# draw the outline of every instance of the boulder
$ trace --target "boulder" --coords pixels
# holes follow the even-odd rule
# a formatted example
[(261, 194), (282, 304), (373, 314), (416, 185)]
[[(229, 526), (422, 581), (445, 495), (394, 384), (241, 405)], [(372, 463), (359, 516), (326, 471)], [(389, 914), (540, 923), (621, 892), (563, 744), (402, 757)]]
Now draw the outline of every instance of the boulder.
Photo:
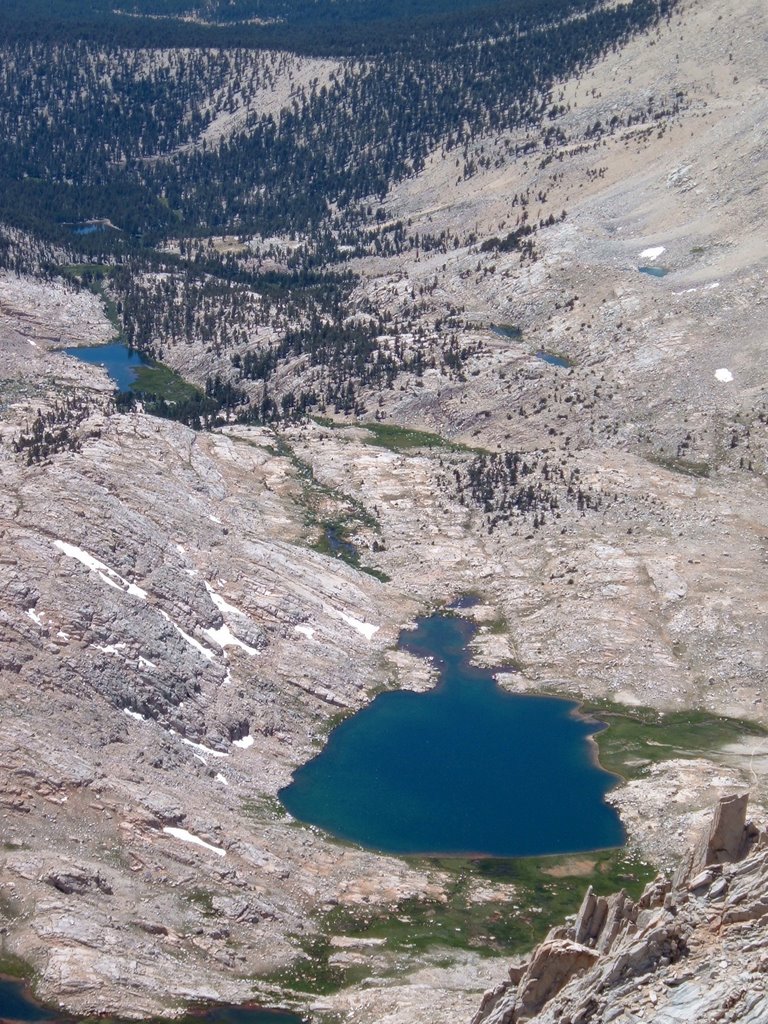
[(590, 969), (600, 957), (597, 952), (580, 943), (568, 940), (560, 939), (541, 944), (536, 950), (530, 963), (518, 986), (515, 1008), (515, 1020), (524, 1020), (533, 1016), (567, 984), (573, 977)]

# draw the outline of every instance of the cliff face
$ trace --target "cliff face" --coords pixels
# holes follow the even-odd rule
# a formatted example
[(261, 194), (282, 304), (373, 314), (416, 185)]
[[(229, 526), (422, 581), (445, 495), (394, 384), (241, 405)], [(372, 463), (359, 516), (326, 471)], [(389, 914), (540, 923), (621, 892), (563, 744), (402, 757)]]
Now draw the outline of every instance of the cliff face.
[(640, 1020), (663, 1024), (731, 1022), (754, 1024), (768, 1020), (768, 951), (768, 836), (746, 821), (747, 796), (725, 798), (718, 806), (711, 827), (681, 865), (673, 879), (658, 877), (635, 903), (623, 891), (605, 899), (588, 890), (573, 924), (553, 929), (525, 963), (509, 968), (509, 979), (486, 993), (472, 1024), (515, 1024), (526, 1020), (538, 1024), (639, 1024)]

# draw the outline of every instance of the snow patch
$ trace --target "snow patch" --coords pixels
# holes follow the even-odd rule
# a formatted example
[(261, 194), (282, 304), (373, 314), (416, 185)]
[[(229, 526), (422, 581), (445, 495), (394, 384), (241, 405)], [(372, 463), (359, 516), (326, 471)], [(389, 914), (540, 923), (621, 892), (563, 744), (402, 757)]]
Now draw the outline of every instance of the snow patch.
[(343, 612), (336, 609), (331, 609), (335, 615), (336, 615), (358, 632), (370, 640), (381, 627), (367, 623)]
[(32, 347), (37, 349), (38, 347), (37, 343), (33, 340), (29, 338), (27, 340), (30, 345)]
[(26, 613), (28, 616), (36, 625), (41, 626), (43, 625), (40, 615), (37, 614), (33, 608), (29, 608), (31, 609), (27, 609)]
[(173, 627), (186, 642), (204, 656), (207, 660), (211, 660), (215, 657), (214, 652), (207, 648), (202, 644), (183, 630), (180, 626), (178, 626), (164, 610), (161, 610), (161, 614)]
[(710, 283), (705, 286), (705, 290), (711, 290), (716, 289), (720, 287), (720, 282), (714, 282)]
[(91, 570), (96, 572), (105, 583), (117, 589), (143, 600), (147, 599), (147, 592), (135, 584), (131, 583), (109, 567), (79, 547), (57, 539), (53, 544), (66, 555), (77, 560)]
[(205, 582), (206, 589), (216, 607), (223, 613), (228, 613), (242, 617), (248, 617), (241, 610), (229, 603), (215, 591), (213, 589), (208, 582)]
[(139, 721), (146, 721), (145, 716), (126, 707), (122, 709), (124, 714)]
[(225, 646), (238, 646), (251, 656), (258, 654), (258, 650), (249, 646), (235, 636), (228, 625), (224, 624), (223, 626), (217, 629), (209, 629), (205, 630), (206, 635), (215, 643), (223, 649)]
[(177, 839), (200, 846), (222, 857), (226, 856), (226, 851), (205, 841), (184, 829), (173, 827), (164, 827), (163, 832)]
[(309, 639), (313, 639), (316, 631), (315, 628), (305, 625), (295, 625), (294, 630), (305, 636)]
[(254, 745), (254, 737), (249, 734), (241, 739), (233, 741), (231, 745), (238, 747), (242, 749), (247, 749)]
[(151, 661), (143, 656), (139, 656), (138, 661), (139, 669), (147, 669), (154, 672), (157, 668), (156, 664)]
[(217, 772), (215, 779), (223, 784), (223, 785), (228, 786), (229, 784), (227, 780), (223, 774)]
[(201, 752), (206, 755), (218, 758), (225, 758), (229, 755), (225, 752), (218, 751), (201, 744), (192, 741), (186, 738), (182, 738), (182, 743), (195, 749), (196, 750)]
[(724, 383), (728, 383), (734, 380), (733, 375), (729, 369), (725, 368), (720, 368), (715, 371), (715, 378), (719, 381)]
[(120, 642), (114, 645), (106, 645), (90, 644), (91, 648), (98, 650), (103, 653), (109, 654), (118, 655), (125, 649), (126, 645), (124, 642)]
[(640, 254), (640, 258), (652, 261), (656, 260), (661, 254), (666, 251), (664, 246), (658, 246), (645, 249)]

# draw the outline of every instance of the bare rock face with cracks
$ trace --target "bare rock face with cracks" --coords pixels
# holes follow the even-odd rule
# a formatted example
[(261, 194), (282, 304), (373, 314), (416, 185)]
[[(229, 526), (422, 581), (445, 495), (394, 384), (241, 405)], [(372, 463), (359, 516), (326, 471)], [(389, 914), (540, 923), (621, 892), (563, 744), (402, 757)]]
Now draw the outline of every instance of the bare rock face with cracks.
[(629, 1024), (648, 1018), (659, 1024), (678, 1020), (751, 1022), (764, 1021), (768, 1008), (765, 905), (768, 885), (768, 838), (751, 822), (745, 822), (748, 796), (726, 797), (717, 806), (713, 821), (672, 880), (661, 877), (650, 884), (637, 902), (620, 892), (607, 898), (597, 897), (589, 888), (574, 923), (554, 929), (526, 962), (509, 968), (509, 979), (486, 993), (472, 1024), (512, 1024), (523, 1021), (570, 1024), (592, 1021), (612, 1021)]
[[(443, 443), (382, 444), (374, 422), (311, 421), (279, 430), (233, 424), (205, 433), (136, 410), (117, 414), (105, 370), (64, 357), (58, 347), (107, 341), (114, 331), (97, 296), (29, 273), (0, 275), (0, 915), (2, 951), (32, 965), (36, 994), (78, 1013), (177, 1015), (188, 1001), (256, 999), (368, 1024), (470, 1020), (494, 1022), (760, 1022), (766, 1018), (764, 922), (767, 887), (765, 837), (745, 822), (743, 797), (718, 804), (715, 827), (695, 846), (713, 803), (749, 789), (757, 821), (765, 804), (768, 746), (758, 729), (766, 715), (765, 476), (768, 464), (762, 179), (765, 45), (762, 4), (680, 3), (672, 19), (564, 83), (556, 137), (521, 128), (510, 146), (493, 137), (476, 144), (494, 155), (472, 178), (457, 180), (454, 154), (436, 149), (419, 172), (388, 190), (381, 210), (416, 233), (456, 232), (456, 249), (355, 259), (357, 309), (407, 315), (425, 337), (437, 337), (448, 306), (463, 309), (460, 343), (467, 354), (461, 377), (431, 369), (367, 400), (381, 421), (436, 433)], [(418, 613), (466, 592), (477, 593), (475, 658), (510, 667), (498, 680), (512, 692), (552, 692), (667, 719), (694, 712), (743, 720), (728, 738), (645, 745), (610, 795), (626, 826), (630, 849), (666, 871), (640, 898), (587, 891), (579, 913), (509, 972), (507, 954), (440, 940), (412, 950), (343, 930), (354, 915), (437, 912), (455, 899), (456, 875), (433, 862), (409, 862), (338, 843), (284, 815), (276, 793), (325, 740), (332, 725), (384, 688), (431, 686), (430, 667), (395, 648), (398, 632)], [(535, 263), (481, 244), (503, 233), (512, 194), (546, 192)], [(467, 905), (503, 915), (518, 907), (519, 885), (465, 879)], [(199, 384), (223, 362), (197, 338), (167, 350), (167, 361)], [(324, 523), (345, 521), (366, 572), (326, 552)], [(512, 452), (522, 455), (544, 514), (522, 511)], [(295, 981), (319, 965), (345, 983), (303, 991)], [(40, 429), (51, 434), (51, 454), (34, 463), (22, 442)], [(300, 72), (324, 80), (336, 66), (319, 60)], [(595, 126), (628, 113), (627, 123), (595, 138)], [(219, 138), (238, 126), (223, 116), (210, 131)]]

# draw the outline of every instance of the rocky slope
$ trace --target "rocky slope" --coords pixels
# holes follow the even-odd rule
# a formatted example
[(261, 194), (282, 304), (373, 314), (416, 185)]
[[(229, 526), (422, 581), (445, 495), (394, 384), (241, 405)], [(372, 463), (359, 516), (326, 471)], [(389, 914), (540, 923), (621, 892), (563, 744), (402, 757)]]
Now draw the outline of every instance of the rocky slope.
[[(563, 87), (562, 142), (533, 150), (521, 161), (498, 139), (498, 163), (458, 183), (453, 156), (435, 153), (424, 173), (392, 191), (385, 207), (417, 231), (459, 231), (456, 250), (360, 262), (360, 298), (388, 311), (421, 302), (425, 331), (455, 305), (468, 355), (461, 377), (430, 370), (370, 399), (381, 415), (493, 451), (520, 450), (537, 461), (537, 483), (556, 492), (557, 514), (502, 515), (471, 495), (472, 449), (382, 448), (362, 426), (300, 426), (282, 433), (234, 426), (206, 435), (142, 414), (114, 415), (106, 373), (63, 357), (56, 345), (106, 340), (111, 329), (94, 296), (12, 275), (0, 279), (0, 833), (2, 948), (33, 963), (39, 993), (78, 1012), (175, 1013), (185, 999), (286, 999), (292, 986), (272, 973), (306, 957), (320, 915), (340, 906), (396, 910), (404, 899), (443, 900), (450, 883), (440, 872), (344, 846), (281, 816), (274, 797), (294, 768), (316, 750), (337, 714), (359, 707), (381, 686), (429, 686), (429, 669), (392, 650), (399, 629), (420, 610), (469, 590), (480, 592), (478, 658), (516, 666), (500, 680), (514, 690), (547, 690), (670, 711), (696, 708), (764, 721), (766, 690), (766, 454), (765, 251), (756, 240), (765, 221), (759, 127), (765, 106), (761, 4), (682, 4), (673, 22)], [(722, 1008), (760, 958), (741, 922), (720, 913), (760, 905), (764, 851), (759, 850), (699, 891), (652, 889), (640, 906), (611, 904), (613, 920), (629, 922), (578, 987), (578, 978), (546, 1004), (577, 1016), (594, 996), (605, 1021), (642, 1019), (670, 1005), (668, 1020), (699, 1020), (709, 997)], [(301, 1003), (354, 1021), (427, 1022), (466, 1019), (503, 964), (470, 951), (392, 956), (338, 934), (333, 952), (368, 980)], [(613, 793), (634, 845), (657, 863), (674, 864), (714, 799), (747, 786), (765, 803), (766, 744), (759, 738), (646, 767)], [(693, 977), (658, 989), (617, 975), (617, 996), (598, 991), (602, 972), (661, 928), (672, 952), (676, 918), (688, 915)], [(515, 216), (509, 197), (524, 189), (547, 190), (540, 216), (566, 208), (569, 216), (537, 234), (538, 260), (477, 249)], [(63, 402), (77, 410), (77, 443), (29, 465), (18, 443), (42, 417), (52, 434)], [(324, 521), (351, 521), (363, 563), (391, 576), (387, 584), (315, 549)], [(168, 356), (207, 372), (212, 357), (191, 345)], [(504, 887), (477, 886), (477, 899), (507, 909), (513, 900)], [(578, 963), (592, 962), (604, 929), (579, 939)], [(594, 138), (593, 125), (630, 112), (640, 119)], [(758, 991), (758, 973), (744, 981), (734, 1021)], [(485, 1013), (517, 1012), (511, 988)], [(490, 333), (493, 323), (521, 326), (517, 341)], [(535, 357), (539, 349), (569, 357), (571, 369)], [(637, 273), (641, 262), (670, 269), (663, 279)], [(567, 494), (574, 469), (589, 503)]]
[(768, 958), (765, 953), (768, 889), (768, 851), (765, 833), (745, 820), (747, 796), (725, 798), (718, 806), (711, 826), (672, 879), (661, 877), (649, 885), (638, 902), (630, 900), (623, 891), (605, 900), (588, 890), (574, 923), (554, 929), (526, 962), (510, 967), (508, 980), (486, 993), (472, 1024), (512, 1024), (519, 1021), (568, 1024), (605, 1023), (634, 1024), (647, 1019), (659, 1024), (683, 1021), (759, 1024), (768, 1014)]

